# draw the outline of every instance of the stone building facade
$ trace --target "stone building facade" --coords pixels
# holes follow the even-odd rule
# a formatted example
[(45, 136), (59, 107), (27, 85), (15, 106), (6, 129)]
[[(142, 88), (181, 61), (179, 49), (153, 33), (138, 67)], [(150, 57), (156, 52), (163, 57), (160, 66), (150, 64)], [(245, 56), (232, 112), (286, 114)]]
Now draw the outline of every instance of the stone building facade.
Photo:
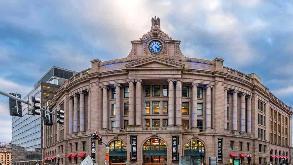
[(220, 164), (257, 164), (289, 162), (291, 158), (289, 153), (291, 144), (291, 108), (273, 95), (261, 82), (260, 78), (255, 74), (245, 74), (223, 65), (223, 59), (207, 60), (185, 57), (180, 50), (180, 41), (174, 40), (161, 30), (159, 18), (152, 18), (152, 26), (150, 31), (137, 40), (132, 41), (132, 49), (127, 57), (108, 61), (92, 60), (90, 68), (79, 73), (64, 83), (51, 102), (52, 110), (65, 109), (65, 125), (55, 123), (52, 127), (44, 128), (44, 154), (43, 159), (47, 162), (58, 162), (62, 164), (79, 164), (85, 156), (91, 154), (91, 134), (96, 131), (102, 138), (103, 144), (97, 144), (96, 160), (100, 164), (104, 163), (107, 153), (105, 143), (109, 148), (109, 158), (111, 164), (179, 164), (180, 161), (193, 164), (205, 164), (216, 161)]
[(8, 145), (1, 145), (1, 142), (0, 144), (0, 165), (10, 165), (12, 164), (11, 147)]

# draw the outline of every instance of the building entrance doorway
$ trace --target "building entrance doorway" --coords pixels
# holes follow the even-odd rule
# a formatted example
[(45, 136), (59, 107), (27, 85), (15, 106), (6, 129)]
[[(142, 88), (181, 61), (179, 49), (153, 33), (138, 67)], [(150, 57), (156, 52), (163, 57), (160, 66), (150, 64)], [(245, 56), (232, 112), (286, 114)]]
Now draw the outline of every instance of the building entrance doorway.
[(184, 145), (184, 156), (186, 157), (190, 157), (190, 161), (191, 161), (193, 165), (198, 165), (205, 164), (204, 157), (205, 159), (205, 147), (203, 142), (197, 139), (193, 139)]
[(162, 139), (157, 137), (153, 137), (149, 139), (143, 144), (143, 165), (166, 165), (167, 163), (167, 149), (166, 142)]
[(127, 160), (127, 153), (125, 143), (124, 145), (123, 141), (119, 140), (115, 140), (109, 143), (109, 163), (112, 165), (125, 165)]

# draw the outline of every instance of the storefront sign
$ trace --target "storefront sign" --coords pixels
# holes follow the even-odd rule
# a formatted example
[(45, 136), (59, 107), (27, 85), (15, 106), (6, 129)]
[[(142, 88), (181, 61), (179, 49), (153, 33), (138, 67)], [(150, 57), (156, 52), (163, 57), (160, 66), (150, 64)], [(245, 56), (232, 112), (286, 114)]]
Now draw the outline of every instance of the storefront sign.
[(172, 136), (172, 161), (179, 161), (179, 154), (178, 150), (179, 138), (178, 136)]
[(233, 161), (233, 165), (240, 165), (240, 159), (234, 159)]
[(218, 143), (217, 150), (218, 148), (217, 156), (218, 162), (222, 162), (223, 160), (223, 138), (218, 138)]
[(131, 151), (130, 158), (131, 161), (136, 161), (137, 159), (137, 136), (131, 135), (133, 136), (130, 136)]
[(91, 139), (91, 157), (94, 163), (96, 162), (96, 158), (95, 160), (96, 154), (96, 140), (92, 138)]

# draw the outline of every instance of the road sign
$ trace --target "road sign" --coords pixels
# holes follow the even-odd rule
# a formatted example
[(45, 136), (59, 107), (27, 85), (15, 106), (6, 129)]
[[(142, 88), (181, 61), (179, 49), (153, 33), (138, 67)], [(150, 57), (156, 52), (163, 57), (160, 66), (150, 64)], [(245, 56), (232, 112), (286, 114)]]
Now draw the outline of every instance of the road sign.
[(87, 156), (81, 163), (80, 165), (94, 165), (92, 158), (89, 156)]

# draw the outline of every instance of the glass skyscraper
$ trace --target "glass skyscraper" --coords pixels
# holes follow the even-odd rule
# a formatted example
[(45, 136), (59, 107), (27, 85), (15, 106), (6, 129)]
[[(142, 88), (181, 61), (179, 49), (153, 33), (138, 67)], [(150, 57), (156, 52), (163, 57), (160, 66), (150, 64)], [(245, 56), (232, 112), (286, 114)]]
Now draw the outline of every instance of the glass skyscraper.
[[(18, 151), (12, 154), (12, 162), (22, 162), (36, 160), (41, 160), (42, 158), (41, 147), (42, 149), (42, 131), (43, 129), (42, 124), (42, 120), (41, 115), (31, 115), (29, 110), (29, 106), (24, 103), (22, 107), (23, 113), (22, 111), (23, 117), (19, 117), (15, 116), (12, 117), (12, 145), (19, 148), (24, 149), (22, 154), (19, 149), (13, 151)], [(24, 100), (28, 100), (32, 95), (41, 99), (41, 105), (43, 106), (47, 104), (45, 103), (52, 98), (59, 86), (63, 84), (66, 79), (68, 79), (74, 75), (74, 71), (67, 70), (60, 68), (56, 67), (52, 67), (35, 85), (33, 90), (28, 94), (24, 98)]]

